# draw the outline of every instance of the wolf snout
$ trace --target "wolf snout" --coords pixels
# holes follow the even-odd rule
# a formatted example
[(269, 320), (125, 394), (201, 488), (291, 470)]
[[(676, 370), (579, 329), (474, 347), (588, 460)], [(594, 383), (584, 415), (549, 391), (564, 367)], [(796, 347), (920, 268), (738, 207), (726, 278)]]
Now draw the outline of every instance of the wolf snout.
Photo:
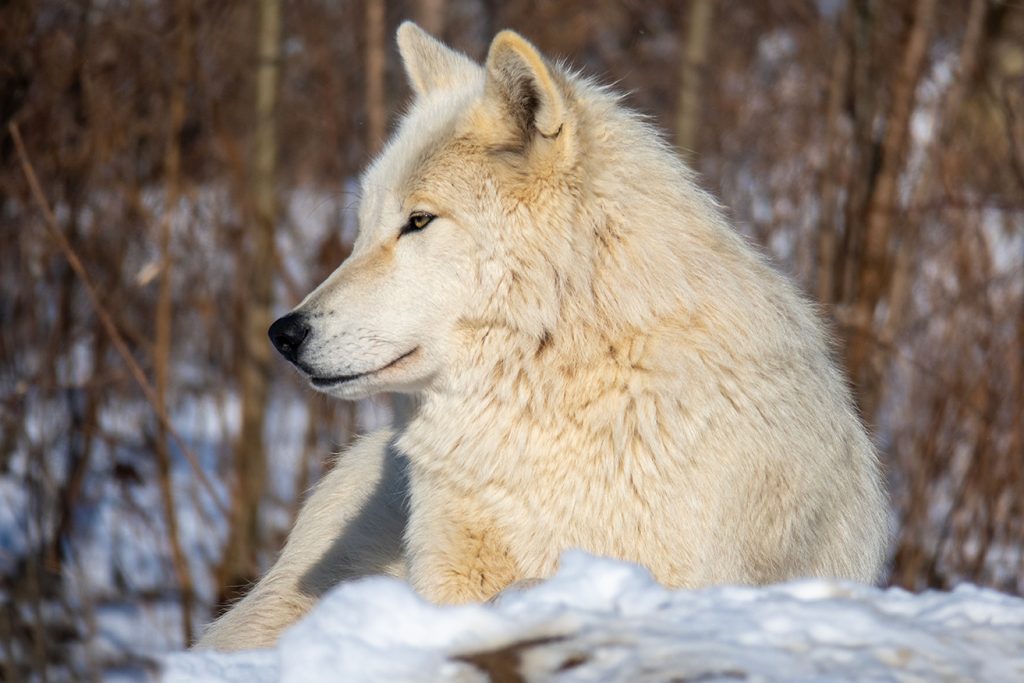
[(310, 327), (302, 314), (292, 312), (278, 319), (270, 326), (268, 333), (270, 340), (279, 353), (290, 362), (296, 363), (300, 347), (310, 332)]

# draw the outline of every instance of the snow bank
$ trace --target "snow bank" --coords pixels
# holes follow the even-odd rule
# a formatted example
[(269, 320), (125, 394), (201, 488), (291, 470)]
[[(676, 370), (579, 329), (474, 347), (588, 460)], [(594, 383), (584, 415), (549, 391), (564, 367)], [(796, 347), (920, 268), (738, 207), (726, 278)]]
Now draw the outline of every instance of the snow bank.
[(704, 681), (1024, 681), (1024, 600), (973, 587), (914, 595), (897, 589), (883, 590), (836, 582), (804, 581), (765, 588), (723, 587), (694, 591), (666, 591), (636, 566), (568, 552), (556, 577), (527, 591), (506, 593), (495, 605), (439, 608), (425, 603), (400, 582), (383, 578), (366, 579), (336, 588), (305, 619), (287, 631), (275, 649), (237, 653), (184, 653), (165, 658), (164, 681), (303, 681), (389, 682), (406, 681)]

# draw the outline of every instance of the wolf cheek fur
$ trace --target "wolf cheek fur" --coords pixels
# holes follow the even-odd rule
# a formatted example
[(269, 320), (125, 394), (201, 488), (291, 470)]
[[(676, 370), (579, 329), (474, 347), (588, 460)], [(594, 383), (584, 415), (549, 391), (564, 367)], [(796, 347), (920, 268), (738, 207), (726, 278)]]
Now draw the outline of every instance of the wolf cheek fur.
[[(886, 508), (879, 465), (812, 307), (728, 225), (715, 203), (655, 132), (608, 90), (550, 63), (515, 32), (497, 34), (482, 67), (409, 24), (401, 26), (397, 40), (416, 99), (396, 134), (363, 178), (360, 231), (351, 257), (293, 311), (309, 329), (279, 340), (317, 389), (348, 400), (385, 390), (416, 393), (417, 408), (400, 432), (371, 434), (346, 452), (305, 504), (279, 560), (251, 593), (208, 630), (200, 645), (225, 649), (268, 644), (335, 582), (370, 572), (402, 576), (428, 599), (448, 603), (487, 599), (514, 581), (550, 575), (563, 549), (576, 548), (638, 562), (669, 586), (770, 582), (809, 575), (873, 581), (882, 567), (887, 537)], [(431, 217), (404, 229), (417, 214)]]

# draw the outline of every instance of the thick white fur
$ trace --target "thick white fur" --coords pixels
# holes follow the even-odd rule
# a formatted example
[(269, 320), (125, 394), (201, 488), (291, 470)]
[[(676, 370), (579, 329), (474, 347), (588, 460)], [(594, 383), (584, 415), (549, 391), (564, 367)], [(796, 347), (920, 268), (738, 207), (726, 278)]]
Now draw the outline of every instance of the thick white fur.
[[(770, 582), (808, 575), (874, 581), (882, 565), (887, 537), (885, 501), (877, 459), (811, 305), (725, 222), (719, 209), (655, 132), (607, 90), (545, 61), (526, 40), (509, 31), (497, 35), (482, 68), (408, 24), (399, 29), (398, 43), (417, 96), (393, 140), (364, 176), (360, 234), (351, 257), (297, 308), (313, 326), (297, 362), (318, 388), (345, 399), (383, 391), (416, 393), (418, 408), (398, 435), (377, 434), (355, 445), (308, 499), (279, 561), (249, 595), (210, 628), (200, 645), (225, 649), (265, 645), (336, 581), (376, 571), (405, 576), (424, 597), (444, 604), (487, 599), (513, 582), (552, 574), (563, 549), (574, 548), (639, 562), (669, 586)], [(399, 229), (416, 210), (438, 216), (428, 227), (399, 238)]]

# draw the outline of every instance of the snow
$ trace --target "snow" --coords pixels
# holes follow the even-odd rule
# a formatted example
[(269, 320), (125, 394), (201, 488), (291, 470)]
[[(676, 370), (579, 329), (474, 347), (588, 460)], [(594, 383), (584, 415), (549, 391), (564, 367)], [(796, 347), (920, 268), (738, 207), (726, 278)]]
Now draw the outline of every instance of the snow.
[(717, 587), (694, 591), (669, 591), (657, 585), (641, 567), (572, 552), (564, 555), (559, 573), (553, 578), (530, 589), (506, 591), (495, 604), (439, 607), (426, 603), (399, 581), (376, 576), (343, 585), (330, 592), (307, 617), (285, 632), (274, 649), (233, 653), (191, 652), (165, 657), (163, 680), (256, 683), (264, 681), (346, 681), (351, 683), (389, 681), (699, 681), (706, 683), (732, 681), (1024, 681), (1024, 600), (971, 586), (916, 595), (897, 589), (882, 590), (848, 583), (813, 580), (768, 587)]

